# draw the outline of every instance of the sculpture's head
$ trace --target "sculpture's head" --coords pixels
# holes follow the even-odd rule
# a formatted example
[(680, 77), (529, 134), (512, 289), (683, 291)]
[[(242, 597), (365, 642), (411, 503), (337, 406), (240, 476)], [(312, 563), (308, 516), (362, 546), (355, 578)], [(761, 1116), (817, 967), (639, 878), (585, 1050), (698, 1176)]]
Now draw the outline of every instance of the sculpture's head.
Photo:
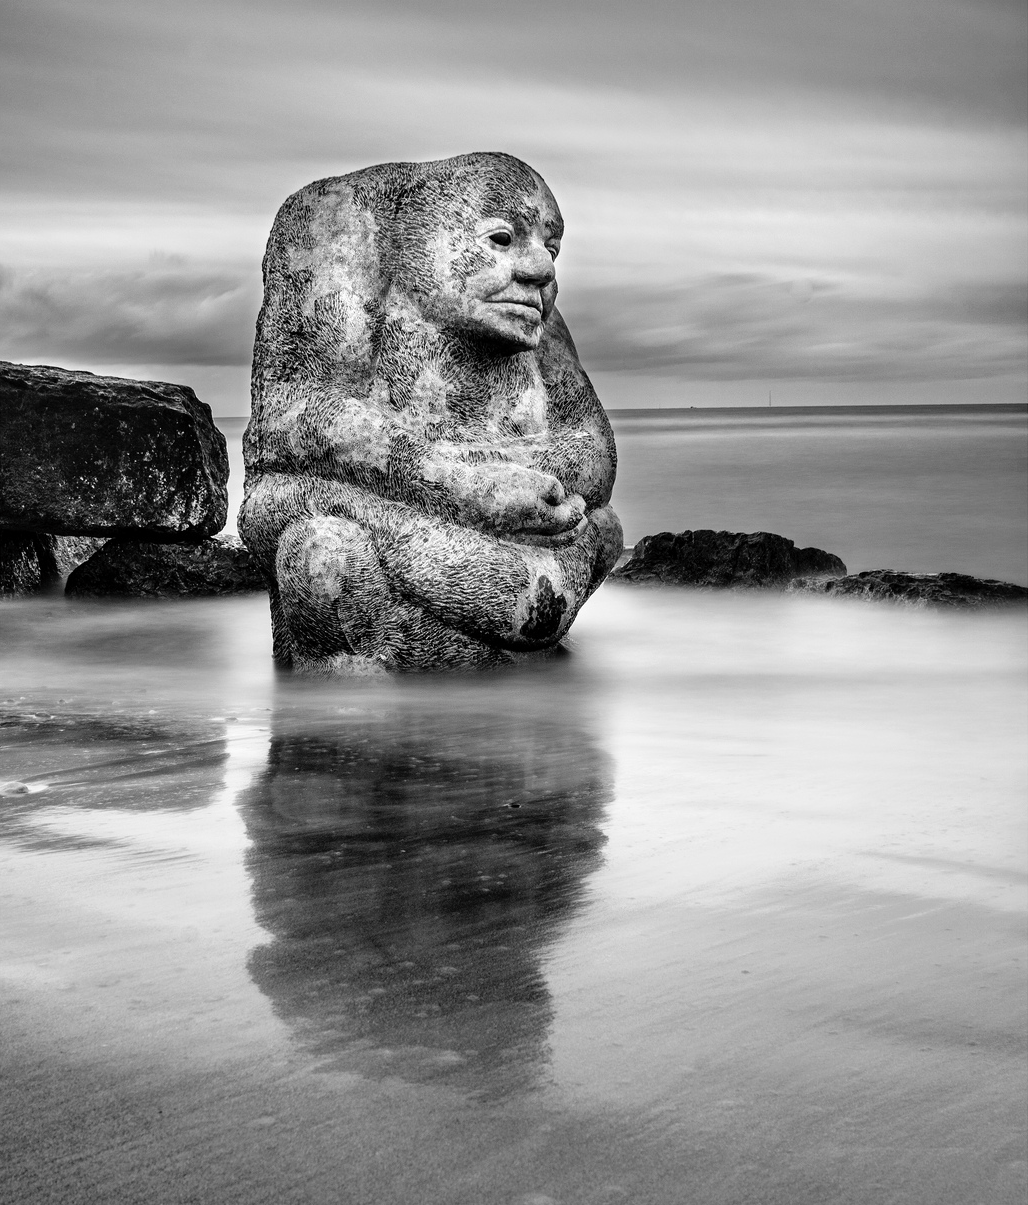
[(524, 163), (506, 154), (478, 153), (427, 165), (430, 169), (405, 198), (393, 227), (394, 289), (412, 301), (425, 319), (442, 329), (490, 343), (509, 353), (536, 348), (557, 294), (555, 264), (564, 225), (557, 204), (542, 178)]

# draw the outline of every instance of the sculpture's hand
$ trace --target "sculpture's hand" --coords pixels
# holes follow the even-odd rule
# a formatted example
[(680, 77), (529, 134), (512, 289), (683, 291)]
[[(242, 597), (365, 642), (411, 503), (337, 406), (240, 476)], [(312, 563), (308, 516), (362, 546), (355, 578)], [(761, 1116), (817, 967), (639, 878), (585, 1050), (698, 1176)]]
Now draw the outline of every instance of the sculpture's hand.
[(470, 471), (464, 500), (467, 517), (473, 525), (505, 539), (527, 543), (561, 544), (572, 541), (585, 526), (585, 502), (579, 494), (569, 495), (555, 476), (522, 465), (506, 462), (494, 462), (467, 467)]

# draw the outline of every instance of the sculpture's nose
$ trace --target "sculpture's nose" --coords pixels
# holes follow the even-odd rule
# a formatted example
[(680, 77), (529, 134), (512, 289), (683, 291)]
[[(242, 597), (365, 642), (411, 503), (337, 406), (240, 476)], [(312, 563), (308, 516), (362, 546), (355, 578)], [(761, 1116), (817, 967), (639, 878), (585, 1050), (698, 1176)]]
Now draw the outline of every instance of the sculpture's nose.
[(517, 258), (514, 275), (517, 280), (543, 288), (555, 279), (555, 264), (550, 254), (542, 244), (534, 240), (528, 244)]

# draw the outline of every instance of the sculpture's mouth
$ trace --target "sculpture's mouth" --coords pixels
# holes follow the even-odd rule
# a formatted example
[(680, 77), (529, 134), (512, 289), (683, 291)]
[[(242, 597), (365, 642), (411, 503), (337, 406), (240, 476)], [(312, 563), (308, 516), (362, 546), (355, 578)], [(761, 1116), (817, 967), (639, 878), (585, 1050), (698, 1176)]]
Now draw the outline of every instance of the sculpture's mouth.
[(506, 298), (500, 297), (490, 299), (490, 304), (512, 307), (518, 310), (525, 310), (530, 311), (538, 315), (542, 315), (542, 306), (541, 301), (537, 299), (519, 298)]

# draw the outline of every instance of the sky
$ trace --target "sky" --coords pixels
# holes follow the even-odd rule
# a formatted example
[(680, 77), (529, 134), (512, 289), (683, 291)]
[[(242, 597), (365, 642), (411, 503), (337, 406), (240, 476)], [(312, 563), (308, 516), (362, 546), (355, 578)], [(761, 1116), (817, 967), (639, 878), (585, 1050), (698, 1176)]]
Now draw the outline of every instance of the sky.
[(1028, 144), (1025, 108), (1026, 5), (1020, 0), (510, 0), (351, 3), (326, 0), (0, 0), (0, 358), (184, 382), (222, 414), (245, 414), (254, 323), (261, 296), (260, 261), (274, 213), (287, 195), (312, 180), (388, 160), (425, 160), (476, 150), (504, 150), (523, 158), (545, 176), (565, 216), (559, 303), (605, 405), (755, 405), (776, 404), (1017, 401), (1025, 398), (1028, 303)]

